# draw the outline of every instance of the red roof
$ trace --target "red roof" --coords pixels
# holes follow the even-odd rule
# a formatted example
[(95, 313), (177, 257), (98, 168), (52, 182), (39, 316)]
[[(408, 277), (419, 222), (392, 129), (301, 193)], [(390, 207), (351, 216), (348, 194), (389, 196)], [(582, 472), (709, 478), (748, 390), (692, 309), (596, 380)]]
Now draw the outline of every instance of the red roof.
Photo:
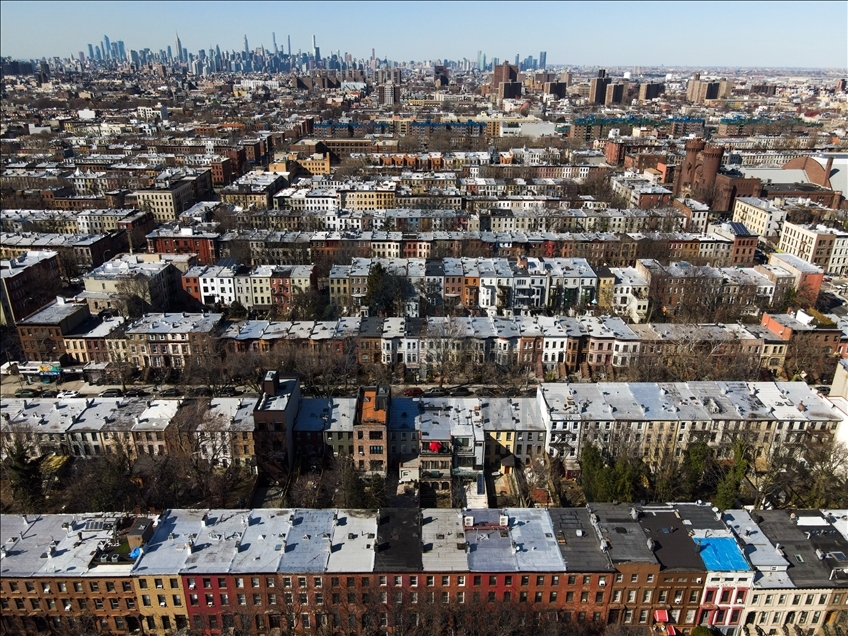
[(663, 609), (656, 609), (655, 612), (655, 621), (662, 623), (668, 623), (669, 620), (668, 611)]

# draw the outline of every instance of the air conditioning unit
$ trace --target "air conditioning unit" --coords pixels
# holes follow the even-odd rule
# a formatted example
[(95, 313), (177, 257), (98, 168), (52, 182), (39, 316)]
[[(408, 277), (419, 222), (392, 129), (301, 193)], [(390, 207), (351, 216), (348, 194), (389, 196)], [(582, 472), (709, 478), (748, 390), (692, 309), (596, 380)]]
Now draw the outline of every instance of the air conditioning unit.
[(463, 521), (464, 525), (465, 528), (473, 527), (474, 523), (474, 517), (472, 516), (465, 516)]
[(499, 525), (503, 527), (508, 527), (509, 525), (509, 517), (506, 515), (500, 515), (499, 518)]
[(599, 585), (603, 587), (606, 586), (606, 581), (602, 579), (602, 580), (599, 581)]

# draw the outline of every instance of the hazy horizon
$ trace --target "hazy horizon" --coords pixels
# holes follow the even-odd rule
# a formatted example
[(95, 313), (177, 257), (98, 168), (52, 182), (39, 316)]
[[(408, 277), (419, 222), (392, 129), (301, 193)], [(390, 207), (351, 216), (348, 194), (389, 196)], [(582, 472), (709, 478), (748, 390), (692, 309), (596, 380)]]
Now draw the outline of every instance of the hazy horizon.
[(272, 31), (281, 50), (286, 48), (289, 35), (293, 52), (311, 50), (311, 39), (314, 34), (323, 57), (337, 51), (368, 59), (374, 47), (377, 58), (404, 61), (477, 59), (478, 50), (491, 58), (514, 61), (515, 55), (538, 57), (541, 49), (547, 52), (548, 65), (630, 67), (634, 66), (705, 68), (721, 67), (838, 70), (848, 68), (848, 2), (591, 3), (437, 2), (278, 3), (126, 2), (35, 2), (1, 1), (0, 54), (18, 59), (66, 58), (101, 42), (105, 34), (113, 41), (123, 40), (127, 50), (149, 48), (155, 52), (173, 45), (176, 32), (189, 53), (219, 45), (222, 50), (242, 51), (246, 34), (251, 51), (261, 46), (272, 51)]

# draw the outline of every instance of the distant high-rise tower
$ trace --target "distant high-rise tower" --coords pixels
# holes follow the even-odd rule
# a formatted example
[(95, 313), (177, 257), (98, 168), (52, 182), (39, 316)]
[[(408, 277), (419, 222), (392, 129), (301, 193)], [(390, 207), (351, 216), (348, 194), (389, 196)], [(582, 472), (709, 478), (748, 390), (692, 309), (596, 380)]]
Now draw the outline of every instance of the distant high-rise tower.
[(515, 57), (515, 66), (518, 67), (520, 66), (520, 59), (519, 54), (516, 54)]
[(104, 35), (103, 42), (103, 54), (105, 59), (109, 59), (111, 48), (110, 41), (108, 36)]
[(94, 50), (92, 44), (87, 44), (88, 50), (88, 57), (93, 60), (95, 56), (94, 54)]
[(480, 50), (478, 50), (477, 57), (477, 69), (482, 71), (483, 69), (484, 71), (483, 64), (483, 52)]
[(244, 53), (249, 53), (249, 50), (248, 39), (245, 33), (244, 38)]
[(606, 100), (606, 91), (611, 82), (611, 78), (607, 77), (605, 69), (600, 69), (597, 77), (592, 79), (590, 82), (590, 86), (589, 97), (590, 103), (597, 104), (604, 104)]
[(277, 47), (275, 32), (272, 32), (272, 37), (273, 47), (275, 55), (278, 53), (278, 45)]
[(179, 61), (183, 61), (182, 51), (182, 47), (180, 39), (177, 32), (175, 35), (175, 48), (177, 56)]
[(539, 68), (543, 70), (547, 69), (546, 68), (546, 51), (541, 51), (539, 57)]
[(316, 44), (316, 38), (314, 34), (312, 37), (312, 49), (313, 57), (316, 61), (320, 59), (320, 53), (319, 48)]
[(291, 46), (290, 35), (288, 35), (287, 38), (287, 43), (288, 55), (291, 56), (292, 52)]

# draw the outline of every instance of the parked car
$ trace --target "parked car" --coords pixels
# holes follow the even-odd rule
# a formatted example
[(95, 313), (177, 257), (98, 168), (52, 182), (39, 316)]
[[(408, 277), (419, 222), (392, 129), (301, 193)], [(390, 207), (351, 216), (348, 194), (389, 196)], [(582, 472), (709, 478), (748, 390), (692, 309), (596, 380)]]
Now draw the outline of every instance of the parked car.
[(31, 389), (23, 388), (15, 391), (15, 397), (20, 398), (32, 398), (40, 396), (40, 391), (36, 389)]
[(457, 387), (450, 390), (450, 396), (464, 397), (471, 396), (473, 393), (469, 388), (465, 387)]
[(57, 397), (61, 399), (66, 399), (75, 398), (79, 396), (79, 392), (72, 390), (65, 390), (58, 393)]
[(164, 389), (159, 392), (160, 396), (165, 397), (176, 397), (181, 395), (183, 393), (179, 389), (171, 387), (173, 388), (168, 388)]
[(110, 388), (103, 391), (99, 394), (99, 397), (108, 398), (113, 398), (122, 397), (123, 393), (121, 389), (114, 388)]
[(417, 387), (413, 387), (404, 390), (402, 395), (409, 397), (419, 397), (425, 394), (424, 393), (423, 389)]
[(204, 387), (195, 387), (188, 392), (189, 397), (210, 397), (213, 395), (211, 389)]
[(55, 390), (50, 389), (52, 390), (47, 390), (42, 392), (39, 397), (46, 398), (55, 398), (60, 397), (60, 392)]
[(443, 389), (437, 388), (432, 388), (425, 391), (424, 395), (431, 397), (443, 397), (447, 395), (447, 391)]
[(142, 397), (148, 394), (144, 390), (138, 389), (129, 389), (123, 394), (127, 397)]
[(237, 395), (241, 392), (234, 387), (230, 386), (226, 386), (219, 389), (218, 388), (217, 395), (221, 397), (232, 397)]

